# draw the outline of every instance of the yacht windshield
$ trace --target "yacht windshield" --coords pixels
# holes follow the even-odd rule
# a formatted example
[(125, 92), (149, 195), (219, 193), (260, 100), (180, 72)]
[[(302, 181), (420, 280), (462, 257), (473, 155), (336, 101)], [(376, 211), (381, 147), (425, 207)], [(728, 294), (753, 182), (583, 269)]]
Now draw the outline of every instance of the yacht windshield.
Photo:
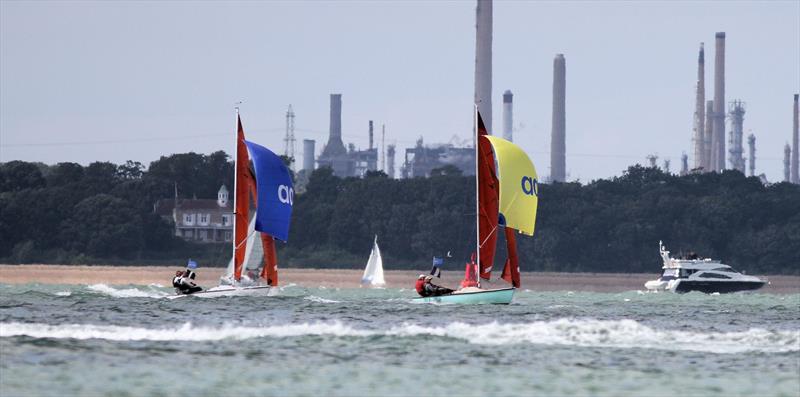
[(662, 277), (678, 277), (679, 273), (679, 270), (677, 269), (665, 269), (662, 275)]

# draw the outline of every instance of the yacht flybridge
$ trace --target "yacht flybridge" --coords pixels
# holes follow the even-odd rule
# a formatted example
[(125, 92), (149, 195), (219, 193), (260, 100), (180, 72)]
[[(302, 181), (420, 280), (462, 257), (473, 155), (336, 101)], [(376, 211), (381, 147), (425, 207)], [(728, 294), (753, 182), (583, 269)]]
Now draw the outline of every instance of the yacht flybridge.
[(729, 266), (708, 258), (702, 259), (693, 254), (685, 258), (676, 259), (669, 256), (670, 252), (666, 250), (660, 240), (659, 245), (659, 251), (663, 261), (663, 272), (660, 278), (646, 282), (645, 286), (648, 290), (661, 291), (683, 292), (698, 291), (706, 293), (723, 293), (760, 289), (766, 282), (754, 276), (744, 275), (736, 271)]

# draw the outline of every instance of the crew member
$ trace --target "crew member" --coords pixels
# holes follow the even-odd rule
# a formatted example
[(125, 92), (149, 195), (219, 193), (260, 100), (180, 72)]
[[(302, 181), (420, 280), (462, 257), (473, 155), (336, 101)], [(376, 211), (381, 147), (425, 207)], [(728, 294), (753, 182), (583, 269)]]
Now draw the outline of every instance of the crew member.
[(197, 292), (202, 291), (202, 288), (196, 285), (193, 280), (195, 277), (195, 273), (189, 269), (184, 270), (186, 271), (177, 271), (175, 276), (173, 279), (173, 286), (178, 294), (191, 294)]
[(424, 297), (428, 296), (425, 290), (425, 276), (424, 274), (420, 274), (415, 284), (415, 288), (417, 292), (420, 296)]
[(432, 283), (432, 275), (420, 275), (415, 286), (416, 289), (419, 294), (424, 297), (435, 296), (439, 296), (449, 294), (454, 291), (451, 289), (439, 286)]

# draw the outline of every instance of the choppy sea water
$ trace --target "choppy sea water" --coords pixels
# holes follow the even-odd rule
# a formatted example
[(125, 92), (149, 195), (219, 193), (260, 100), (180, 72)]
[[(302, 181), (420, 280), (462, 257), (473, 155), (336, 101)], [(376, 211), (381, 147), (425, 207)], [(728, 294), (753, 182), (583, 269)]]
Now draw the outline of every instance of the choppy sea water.
[(159, 286), (108, 286), (0, 285), (0, 396), (55, 395), (145, 395), (192, 396), (205, 395), (356, 396), (367, 395), (476, 396), (499, 395), (631, 396), (800, 396), (800, 294), (783, 295), (754, 293), (721, 295), (626, 292), (616, 293), (518, 291), (511, 306), (472, 306), (412, 304), (412, 289), (313, 289), (285, 285), (275, 297), (234, 297), (165, 299), (172, 289)]

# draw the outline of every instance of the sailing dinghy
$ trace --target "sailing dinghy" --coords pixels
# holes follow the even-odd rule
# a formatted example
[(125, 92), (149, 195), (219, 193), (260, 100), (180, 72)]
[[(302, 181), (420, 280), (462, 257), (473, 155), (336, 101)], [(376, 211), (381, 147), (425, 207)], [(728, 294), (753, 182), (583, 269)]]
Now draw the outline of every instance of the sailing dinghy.
[[(516, 248), (516, 232), (532, 236), (534, 231), (538, 201), (538, 180), (535, 168), (527, 154), (518, 146), (507, 140), (489, 135), (476, 106), (475, 116), (476, 136), (476, 249), (470, 262), (466, 266), (465, 276), (460, 289), (445, 295), (413, 298), (415, 301), (437, 303), (480, 304), (508, 304), (512, 301), (515, 288), (520, 288), (519, 259)], [(490, 280), (494, 259), (498, 233), (502, 230), (505, 236), (508, 255), (500, 278), (510, 283), (511, 287), (490, 289), (482, 288), (481, 280)]]
[[(203, 297), (268, 295), (278, 285), (277, 258), (275, 247), (275, 239), (287, 241), (294, 194), (290, 173), (281, 158), (263, 146), (245, 140), (241, 120), (237, 112), (236, 154), (234, 161), (235, 174), (234, 187), (234, 208), (232, 246), (232, 256), (225, 274), (220, 278), (220, 285), (191, 295)], [(176, 298), (189, 295), (176, 295), (169, 298)], [(251, 211), (251, 207), (255, 207), (255, 211)]]
[(363, 274), (361, 281), (361, 286), (378, 287), (382, 287), (386, 285), (384, 278), (382, 259), (379, 247), (377, 243), (377, 236), (376, 234), (374, 241), (373, 247)]

